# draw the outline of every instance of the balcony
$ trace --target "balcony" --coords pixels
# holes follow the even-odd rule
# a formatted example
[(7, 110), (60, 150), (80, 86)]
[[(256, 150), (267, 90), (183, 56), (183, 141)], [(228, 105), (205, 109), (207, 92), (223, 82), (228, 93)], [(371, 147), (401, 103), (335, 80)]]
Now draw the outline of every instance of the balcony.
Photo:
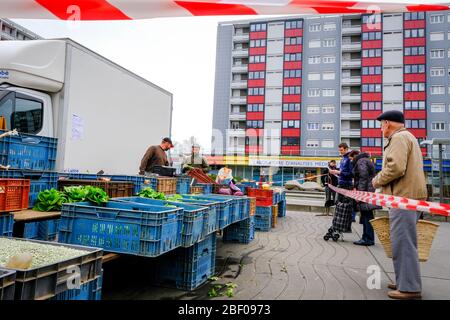
[(247, 73), (248, 71), (248, 65), (233, 65), (232, 68), (232, 72), (235, 73)]
[(361, 130), (359, 129), (342, 129), (341, 132), (341, 137), (344, 138), (360, 138), (361, 136)]
[(348, 77), (342, 78), (342, 85), (347, 85), (352, 86), (357, 85), (361, 85), (361, 77), (359, 76), (355, 76), (351, 77)]
[(230, 113), (229, 116), (229, 120), (240, 121), (245, 121), (246, 119), (246, 113)]
[(344, 120), (360, 120), (361, 118), (361, 112), (341, 111), (341, 119)]
[(247, 102), (247, 96), (239, 96), (235, 97), (231, 97), (230, 100), (230, 104), (243, 105), (245, 105)]
[(233, 41), (239, 43), (245, 42), (249, 42), (249, 34), (247, 33), (248, 34), (242, 33), (237, 34), (233, 35)]
[(357, 51), (361, 51), (361, 42), (343, 42), (342, 45), (342, 51), (350, 52)]
[(342, 26), (342, 34), (348, 35), (353, 34), (359, 34), (362, 32), (361, 25), (355, 24), (355, 25), (343, 23)]
[(231, 82), (231, 88), (234, 89), (247, 89), (247, 81), (245, 80), (235, 80)]
[(233, 154), (241, 155), (245, 155), (245, 146), (235, 146), (231, 145), (233, 146), (228, 146), (226, 150), (226, 154), (229, 155), (235, 155)]
[(227, 132), (228, 136), (231, 137), (245, 137), (245, 129), (228, 129)]
[(11, 34), (1, 31), (0, 32), (0, 37), (5, 40), (15, 40), (15, 39)]
[(346, 93), (342, 93), (341, 100), (341, 102), (346, 103), (356, 103), (361, 102), (361, 94), (354, 94)]
[(248, 57), (249, 53), (249, 50), (247, 49), (236, 49), (232, 50), (232, 57), (239, 58), (239, 57), (242, 58)]
[(345, 68), (361, 68), (361, 60), (359, 59), (352, 59), (350, 60), (342, 60), (342, 67)]

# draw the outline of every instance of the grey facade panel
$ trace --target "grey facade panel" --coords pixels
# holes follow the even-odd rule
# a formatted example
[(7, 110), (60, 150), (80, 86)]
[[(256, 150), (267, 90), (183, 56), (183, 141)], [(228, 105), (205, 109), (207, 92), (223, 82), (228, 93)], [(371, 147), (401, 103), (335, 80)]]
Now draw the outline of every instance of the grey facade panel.
[[(217, 35), (215, 81), (213, 115), (213, 124), (212, 151), (218, 154), (221, 154), (225, 152), (226, 144), (226, 133), (229, 126), (230, 100), (231, 92), (230, 86), (232, 73), (231, 71), (232, 65), (232, 50), (233, 43), (232, 38), (234, 29), (232, 25), (219, 25)], [(221, 132), (221, 136), (217, 133)]]

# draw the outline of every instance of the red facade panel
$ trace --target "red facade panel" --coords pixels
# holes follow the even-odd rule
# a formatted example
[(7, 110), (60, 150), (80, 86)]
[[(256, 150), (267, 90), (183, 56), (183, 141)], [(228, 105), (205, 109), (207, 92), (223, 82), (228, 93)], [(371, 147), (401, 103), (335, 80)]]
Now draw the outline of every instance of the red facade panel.
[(375, 58), (363, 58), (362, 61), (362, 66), (379, 66), (383, 65), (382, 57), (377, 57)]
[(426, 136), (426, 131), (428, 130), (424, 129), (413, 129), (409, 128), (408, 131), (409, 131), (417, 138), (425, 138)]
[(361, 76), (361, 82), (364, 84), (378, 84), (382, 83), (382, 75), (364, 75), (366, 76)]
[(253, 64), (249, 64), (248, 67), (248, 71), (263, 71), (267, 68), (266, 67), (265, 63), (257, 63)]
[(382, 29), (382, 24), (380, 23), (376, 24), (370, 24), (372, 25), (366, 24), (362, 24), (362, 32), (370, 32), (381, 31)]
[(382, 148), (380, 147), (361, 147), (361, 151), (364, 152), (368, 153), (372, 156), (381, 156), (382, 154)]
[(361, 136), (364, 137), (375, 137), (377, 138), (382, 136), (382, 133), (380, 128), (376, 128), (372, 129), (362, 128), (361, 131)]
[(422, 56), (404, 56), (404, 64), (425, 64), (426, 62), (426, 56), (424, 55), (420, 55)]
[(404, 29), (412, 29), (425, 28), (425, 20), (411, 20), (407, 21), (404, 21)]
[(404, 82), (426, 82), (426, 74), (422, 73), (423, 74), (405, 74), (404, 77)]
[(249, 55), (265, 55), (266, 53), (266, 47), (257, 47), (253, 48), (249, 48)]
[(300, 137), (301, 133), (301, 130), (299, 129), (282, 129), (282, 137)]
[(281, 149), (281, 154), (284, 155), (299, 155), (300, 153), (300, 146), (282, 146)]
[(249, 120), (264, 120), (264, 112), (247, 112), (246, 115), (246, 119)]
[(362, 101), (382, 101), (382, 93), (362, 93), (361, 98), (362, 96)]
[(302, 62), (300, 61), (296, 61), (292, 62), (284, 62), (284, 67), (283, 65), (284, 70), (291, 69), (298, 69), (302, 68)]
[(362, 111), (361, 114), (362, 119), (370, 120), (375, 119), (383, 112), (380, 110), (376, 110), (378, 111)]
[(246, 136), (250, 137), (254, 137), (259, 136), (259, 137), (263, 136), (264, 130), (265, 129), (246, 129)]
[(408, 119), (425, 119), (427, 118), (427, 114), (425, 110), (405, 110), (404, 113), (405, 118)]
[(258, 32), (250, 32), (250, 40), (260, 39), (264, 39), (267, 38), (267, 32), (265, 31), (262, 31)]
[(426, 92), (405, 92), (405, 94), (404, 99), (410, 101), (419, 101), (426, 100)]
[(261, 103), (259, 104), (264, 103), (265, 97), (266, 96), (248, 96), (247, 99), (247, 103), (252, 104)]
[(362, 44), (362, 49), (367, 49), (382, 48), (382, 40), (372, 40), (370, 41), (363, 41)]
[(296, 37), (303, 36), (303, 29), (287, 29), (289, 30), (285, 30), (285, 37)]
[(287, 86), (300, 86), (302, 81), (302, 79), (300, 78), (287, 78), (285, 79), (284, 80), (284, 84), (282, 85)]
[(301, 95), (283, 95), (283, 103), (297, 103), (301, 102)]
[(404, 41), (404, 45), (405, 47), (414, 46), (425, 46), (426, 42), (426, 38), (422, 37), (424, 38), (405, 38)]
[(301, 53), (303, 48), (302, 49), (302, 45), (286, 45), (284, 48), (284, 53)]
[(301, 112), (283, 112), (282, 115), (283, 120), (301, 120)]
[(260, 79), (256, 80), (249, 80), (247, 81), (247, 85), (249, 88), (256, 87), (264, 87), (265, 85), (265, 80), (263, 79)]
[(246, 153), (253, 154), (262, 154), (263, 152), (263, 147), (261, 146), (246, 146)]

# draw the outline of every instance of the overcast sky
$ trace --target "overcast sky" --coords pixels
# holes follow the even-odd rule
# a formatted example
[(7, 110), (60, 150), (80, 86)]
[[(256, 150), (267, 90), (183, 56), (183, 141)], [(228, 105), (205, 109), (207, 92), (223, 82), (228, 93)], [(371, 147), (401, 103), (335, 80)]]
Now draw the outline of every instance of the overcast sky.
[(159, 18), (146, 20), (103, 22), (70, 22), (51, 20), (13, 20), (45, 38), (69, 37), (174, 94), (174, 105), (172, 137), (179, 142), (192, 136), (198, 137), (199, 144), (210, 149), (214, 88), (216, 38), (218, 22), (249, 18), (244, 16), (222, 17)]

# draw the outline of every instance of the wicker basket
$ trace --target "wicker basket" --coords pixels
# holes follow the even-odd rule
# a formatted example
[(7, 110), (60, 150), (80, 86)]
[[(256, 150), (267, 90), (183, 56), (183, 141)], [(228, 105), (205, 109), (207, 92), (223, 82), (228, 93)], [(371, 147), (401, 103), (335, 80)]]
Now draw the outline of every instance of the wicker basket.
[(177, 189), (177, 179), (175, 178), (167, 178), (159, 177), (157, 180), (157, 192), (161, 192), (167, 194), (175, 194)]
[(278, 210), (278, 205), (272, 205), (272, 228), (275, 228), (277, 224)]
[(256, 212), (256, 198), (249, 198), (250, 200), (250, 210), (249, 214), (250, 216), (254, 216)]
[[(419, 257), (419, 261), (424, 262), (428, 260), (433, 240), (436, 234), (439, 225), (435, 223), (423, 220), (419, 220), (417, 224), (417, 236)], [(392, 258), (392, 251), (390, 237), (390, 233), (389, 218), (385, 217), (380, 217), (374, 219), (370, 221), (386, 253), (387, 257)]]

